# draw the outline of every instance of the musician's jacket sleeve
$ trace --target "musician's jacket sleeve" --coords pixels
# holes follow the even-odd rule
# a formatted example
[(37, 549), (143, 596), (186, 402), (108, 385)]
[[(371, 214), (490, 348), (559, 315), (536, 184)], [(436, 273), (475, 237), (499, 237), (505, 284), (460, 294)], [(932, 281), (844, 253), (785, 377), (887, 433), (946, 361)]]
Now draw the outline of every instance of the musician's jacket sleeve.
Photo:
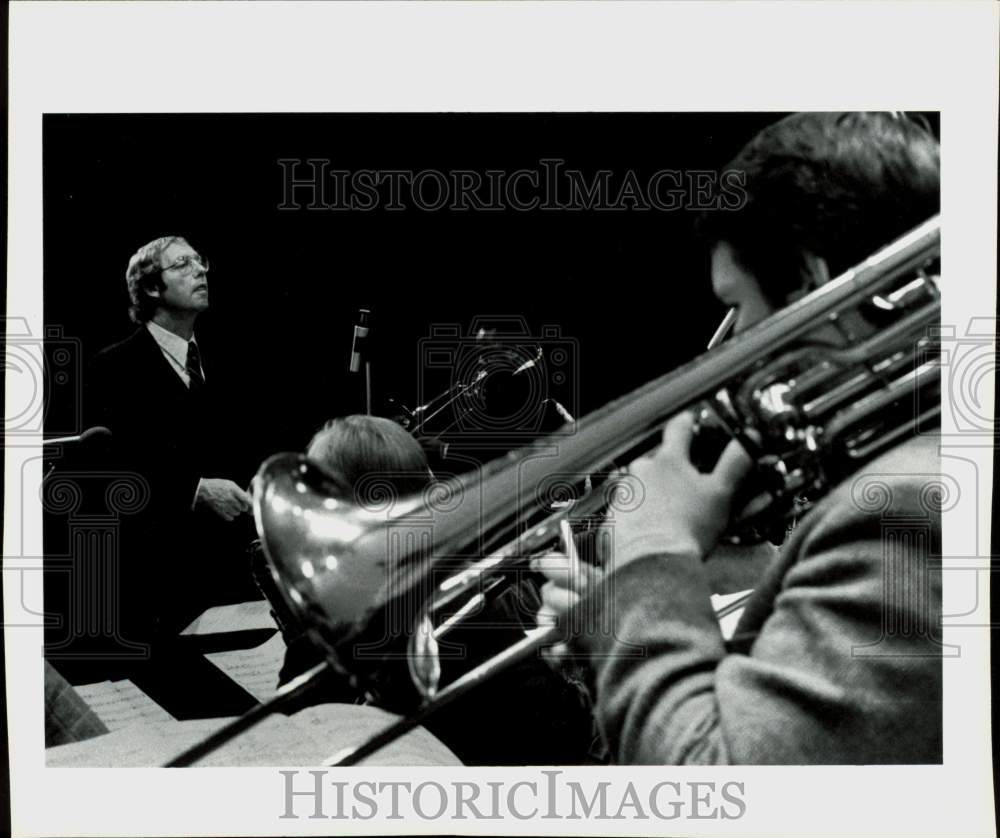
[(598, 613), (597, 629), (583, 641), (595, 667), (598, 719), (616, 761), (637, 764), (733, 764), (936, 763), (941, 761), (941, 677), (943, 649), (939, 641), (941, 594), (940, 466), (933, 444), (917, 438), (891, 452), (845, 482), (807, 514), (756, 591), (736, 631), (750, 640), (745, 654), (728, 653), (715, 618), (701, 561), (696, 557), (646, 553), (615, 574)]

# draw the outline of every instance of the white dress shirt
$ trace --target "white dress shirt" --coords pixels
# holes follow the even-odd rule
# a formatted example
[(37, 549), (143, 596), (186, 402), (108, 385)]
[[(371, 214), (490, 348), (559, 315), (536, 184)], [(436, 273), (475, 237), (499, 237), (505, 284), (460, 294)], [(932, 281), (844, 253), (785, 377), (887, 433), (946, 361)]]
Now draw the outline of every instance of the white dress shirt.
[[(182, 380), (186, 386), (190, 387), (190, 377), (187, 370), (188, 341), (153, 322), (149, 320), (146, 325), (148, 330), (160, 348), (165, 357)], [(204, 380), (204, 370), (202, 369), (202, 380)]]
[[(190, 387), (190, 376), (186, 370), (187, 363), (188, 341), (153, 322), (149, 320), (146, 325), (148, 330), (160, 348), (164, 356), (187, 387)], [(192, 510), (196, 506), (198, 494), (204, 478), (200, 478), (191, 506)], [(202, 378), (204, 381), (204, 371), (202, 367)]]

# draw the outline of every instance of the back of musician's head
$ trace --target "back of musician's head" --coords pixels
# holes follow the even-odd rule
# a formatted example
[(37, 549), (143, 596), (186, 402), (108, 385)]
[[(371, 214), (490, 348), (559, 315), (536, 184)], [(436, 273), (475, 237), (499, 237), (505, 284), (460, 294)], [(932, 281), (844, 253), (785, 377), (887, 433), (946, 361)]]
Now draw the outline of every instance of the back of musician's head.
[(352, 415), (328, 421), (310, 442), (307, 452), (308, 456), (319, 463), (347, 486), (358, 493), (361, 503), (371, 494), (371, 500), (378, 502), (389, 491), (397, 493), (400, 497), (422, 491), (433, 479), (425, 453), (417, 440), (397, 423), (385, 418), (362, 415)]
[(145, 323), (151, 319), (156, 310), (158, 299), (150, 295), (151, 290), (163, 291), (165, 287), (162, 277), (162, 254), (172, 244), (179, 243), (188, 244), (184, 238), (177, 236), (166, 236), (151, 241), (139, 248), (129, 261), (126, 273), (127, 287), (131, 303), (129, 310), (130, 318), (137, 323)]
[(796, 113), (762, 130), (725, 168), (743, 173), (746, 202), (740, 209), (708, 211), (699, 220), (699, 230), (709, 245), (728, 242), (741, 264), (756, 277), (765, 295), (779, 307), (804, 286), (808, 276), (806, 254), (824, 259), (832, 278), (939, 211), (939, 144), (927, 127), (904, 115), (886, 112)]

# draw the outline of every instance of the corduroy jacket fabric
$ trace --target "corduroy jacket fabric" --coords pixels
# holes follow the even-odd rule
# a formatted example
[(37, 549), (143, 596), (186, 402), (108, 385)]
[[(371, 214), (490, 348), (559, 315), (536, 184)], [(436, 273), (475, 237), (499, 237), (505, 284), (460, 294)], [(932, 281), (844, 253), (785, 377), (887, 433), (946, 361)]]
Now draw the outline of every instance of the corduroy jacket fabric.
[(840, 484), (803, 518), (756, 589), (738, 625), (735, 638), (743, 653), (727, 650), (711, 605), (702, 563), (697, 557), (646, 553), (614, 574), (595, 623), (605, 629), (582, 640), (595, 668), (598, 719), (616, 762), (636, 764), (921, 764), (942, 762), (942, 713), (941, 580), (940, 463), (936, 439), (917, 437), (886, 453)]

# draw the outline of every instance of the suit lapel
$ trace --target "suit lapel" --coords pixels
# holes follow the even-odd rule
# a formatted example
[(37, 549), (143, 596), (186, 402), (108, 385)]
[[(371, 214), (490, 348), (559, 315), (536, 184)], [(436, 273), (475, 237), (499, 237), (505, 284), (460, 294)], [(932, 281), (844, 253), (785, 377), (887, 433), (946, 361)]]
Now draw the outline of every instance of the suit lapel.
[(156, 390), (160, 392), (170, 392), (171, 389), (184, 395), (189, 396), (189, 389), (164, 355), (161, 348), (147, 328), (143, 325), (135, 336), (143, 354), (143, 364), (155, 386)]

